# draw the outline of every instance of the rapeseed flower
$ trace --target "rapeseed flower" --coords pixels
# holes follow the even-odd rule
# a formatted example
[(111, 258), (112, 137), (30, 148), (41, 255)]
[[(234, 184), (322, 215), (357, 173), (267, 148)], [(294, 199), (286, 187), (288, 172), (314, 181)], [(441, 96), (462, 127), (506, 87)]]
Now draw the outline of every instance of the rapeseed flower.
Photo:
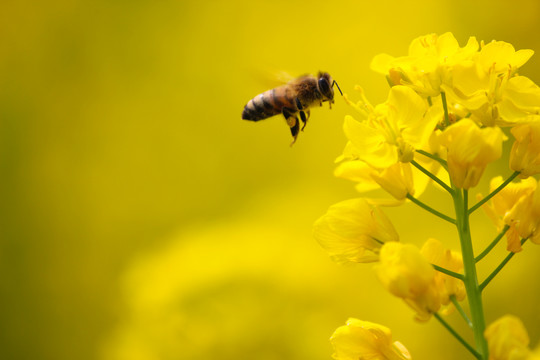
[[(455, 273), (463, 273), (463, 262), (461, 253), (446, 249), (442, 243), (435, 239), (432, 238), (427, 240), (421, 248), (420, 253), (432, 264), (451, 271)], [(458, 301), (464, 300), (466, 296), (465, 288), (462, 280), (461, 280), (438, 271), (435, 274), (435, 283), (440, 295), (440, 300), (442, 305), (449, 305), (452, 295)]]
[(456, 96), (456, 100), (469, 110), (472, 118), (486, 126), (491, 126), (495, 125), (504, 126), (515, 124), (530, 114), (538, 114), (540, 110), (540, 88), (529, 79), (523, 76), (518, 76), (517, 71), (533, 54), (533, 50), (522, 50), (516, 51), (511, 44), (501, 41), (494, 41), (484, 46), (473, 58), (458, 64), (453, 68), (453, 82), (451, 92)]
[(515, 316), (509, 315), (505, 315), (488, 326), (485, 332), (485, 336), (487, 340), (490, 354), (489, 359), (492, 360), (528, 360), (539, 359), (531, 351), (528, 347), (530, 339), (527, 332), (521, 320)]
[(520, 172), (520, 177), (525, 178), (540, 173), (540, 116), (538, 116), (534, 122), (517, 125), (510, 130), (515, 139), (510, 155), (510, 167), (512, 170)]
[(410, 162), (414, 157), (414, 151), (426, 145), (439, 119), (438, 117), (428, 111), (427, 103), (410, 88), (403, 86), (396, 86), (391, 89), (386, 102), (375, 107), (371, 106), (365, 99), (359, 102), (355, 107), (361, 111), (360, 121), (355, 120), (352, 116), (345, 116), (344, 131), (349, 141), (341, 160), (356, 159), (361, 160), (378, 169), (385, 169), (398, 162)]
[(438, 290), (436, 283), (436, 271), (427, 259), (423, 256), (418, 248), (411, 244), (403, 244), (394, 242), (385, 244), (380, 251), (379, 263), (374, 266), (379, 279), (387, 290), (395, 296), (403, 299), (416, 313), (416, 319), (419, 321), (425, 321), (429, 320), (432, 314), (438, 311), (441, 306), (441, 295)]
[(507, 216), (512, 221), (516, 222), (516, 228), (520, 238), (529, 239), (536, 244), (540, 244), (540, 187), (537, 182), (534, 191), (527, 195), (520, 198), (518, 202), (512, 207)]
[[(509, 227), (506, 233), (507, 243), (507, 251), (518, 252), (522, 249), (517, 226), (520, 221), (520, 218), (524, 216), (523, 207), (530, 196), (535, 190), (537, 186), (536, 180), (532, 178), (528, 178), (517, 182), (511, 182), (494, 196), (487, 204), (483, 205), (484, 210), (488, 216), (494, 223), (498, 231), (502, 231), (505, 225)], [(499, 176), (492, 179), (490, 183), (490, 193), (497, 188), (503, 183), (503, 177)], [(513, 210), (517, 206), (519, 210)]]
[(330, 207), (325, 215), (318, 219), (314, 226), (314, 236), (334, 260), (341, 263), (346, 262), (370, 262), (377, 261), (380, 249), (384, 243), (399, 241), (399, 237), (391, 222), (377, 206), (371, 205), (364, 199), (350, 199), (336, 204)]
[(350, 318), (345, 325), (335, 330), (330, 340), (334, 348), (333, 358), (337, 360), (357, 360), (361, 359), (394, 360), (409, 360), (411, 357), (408, 351), (399, 341), (392, 342), (392, 335), (390, 329), (381, 325), (352, 318)]
[(445, 86), (452, 86), (452, 70), (454, 66), (472, 58), (478, 50), (479, 45), (475, 37), (471, 37), (465, 47), (460, 47), (452, 33), (448, 32), (442, 35), (431, 34), (419, 37), (413, 40), (409, 47), (408, 55), (396, 58), (386, 54), (377, 55), (372, 61), (370, 68), (386, 76), (391, 85), (406, 85), (424, 97), (435, 97), (439, 95)]

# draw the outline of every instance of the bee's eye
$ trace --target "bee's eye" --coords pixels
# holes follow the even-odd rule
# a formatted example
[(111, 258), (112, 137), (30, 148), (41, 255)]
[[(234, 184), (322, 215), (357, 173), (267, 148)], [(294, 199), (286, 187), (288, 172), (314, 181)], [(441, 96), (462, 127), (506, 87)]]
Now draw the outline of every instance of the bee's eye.
[(330, 87), (330, 85), (327, 79), (323, 77), (321, 77), (318, 81), (319, 88), (322, 94), (330, 99), (333, 98)]

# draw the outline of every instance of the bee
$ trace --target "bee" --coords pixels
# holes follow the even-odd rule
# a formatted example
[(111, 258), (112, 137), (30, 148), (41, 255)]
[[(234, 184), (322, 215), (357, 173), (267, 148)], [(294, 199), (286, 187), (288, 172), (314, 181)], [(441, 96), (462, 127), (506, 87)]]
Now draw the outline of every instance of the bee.
[(300, 129), (298, 114), (303, 124), (301, 130), (303, 131), (310, 116), (310, 107), (328, 101), (330, 109), (333, 102), (334, 104), (334, 93), (333, 86), (336, 85), (341, 95), (343, 95), (337, 83), (328, 73), (319, 72), (317, 77), (310, 75), (306, 75), (298, 78), (286, 84), (270, 90), (258, 95), (249, 101), (245, 106), (242, 115), (242, 119), (246, 120), (257, 121), (265, 119), (279, 114), (283, 115), (290, 129), (293, 139), (292, 145), (294, 144), (298, 136)]

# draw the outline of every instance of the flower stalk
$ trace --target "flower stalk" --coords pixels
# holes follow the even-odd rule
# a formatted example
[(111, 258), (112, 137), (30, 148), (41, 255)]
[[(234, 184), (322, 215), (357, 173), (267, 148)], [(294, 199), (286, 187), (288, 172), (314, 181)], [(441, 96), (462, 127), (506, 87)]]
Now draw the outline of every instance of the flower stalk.
[(436, 270), (442, 273), (457, 279), (461, 280), (465, 279), (463, 275), (452, 271), (437, 265), (433, 264), (432, 265), (435, 269)]
[[(513, 257), (515, 254), (514, 252), (510, 252), (488, 277), (479, 285), (480, 290), (482, 291), (505, 266)], [(522, 239), (521, 244), (522, 245), (528, 240), (526, 239)]]
[(468, 342), (463, 339), (460, 334), (453, 329), (438, 313), (433, 314), (437, 320), (466, 348), (478, 359), (481, 360), (483, 359), (481, 355), (476, 351), (474, 347), (471, 346)]
[(436, 176), (430, 172), (422, 166), (417, 162), (413, 160), (411, 163), (414, 166), (419, 170), (429, 177), (451, 194), (453, 194), (454, 190)]
[(472, 329), (473, 327), (472, 321), (470, 319), (459, 302), (457, 300), (455, 296), (451, 296), (450, 299), (462, 317), (470, 328)]
[(436, 210), (417, 199), (411, 195), (407, 193), (407, 199), (408, 199), (425, 210), (446, 221), (450, 222), (450, 223), (455, 225), (456, 224), (456, 220)]
[(509, 227), (507, 224), (495, 239), (488, 245), (484, 251), (475, 258), (475, 262), (478, 262), (484, 258), (498, 243), (506, 233), (508, 231)]
[(479, 359), (488, 359), (488, 348), (486, 340), (483, 335), (486, 327), (482, 299), (482, 290), (479, 285), (477, 276), (476, 265), (473, 248), (469, 222), (468, 201), (468, 191), (459, 189), (454, 187), (454, 195), (453, 197), (456, 214), (456, 224), (460, 241), (464, 268), (464, 277), (463, 281), (466, 289), (471, 315), (476, 352), (480, 355)]

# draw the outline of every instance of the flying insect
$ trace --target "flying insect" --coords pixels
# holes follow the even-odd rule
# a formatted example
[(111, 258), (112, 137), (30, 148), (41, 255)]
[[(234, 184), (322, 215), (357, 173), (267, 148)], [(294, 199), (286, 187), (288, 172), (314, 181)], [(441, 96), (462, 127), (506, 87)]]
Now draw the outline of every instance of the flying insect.
[(303, 124), (301, 130), (303, 131), (310, 116), (310, 108), (318, 104), (322, 106), (324, 102), (328, 102), (330, 107), (334, 102), (334, 86), (335, 84), (342, 96), (343, 94), (336, 81), (326, 72), (319, 72), (317, 77), (310, 75), (306, 75), (295, 79), (286, 84), (264, 92), (256, 96), (246, 104), (242, 113), (242, 119), (253, 121), (257, 121), (281, 114), (283, 115), (290, 129), (293, 139), (291, 145), (295, 143), (300, 130), (300, 124), (299, 117)]

